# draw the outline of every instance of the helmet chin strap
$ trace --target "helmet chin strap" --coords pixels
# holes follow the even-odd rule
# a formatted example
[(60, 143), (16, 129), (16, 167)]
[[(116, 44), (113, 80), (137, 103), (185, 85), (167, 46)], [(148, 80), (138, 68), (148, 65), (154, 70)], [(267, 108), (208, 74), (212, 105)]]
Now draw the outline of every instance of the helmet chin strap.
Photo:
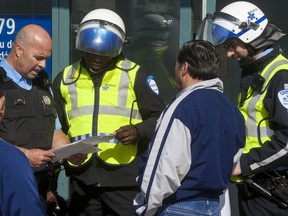
[(248, 56), (250, 57), (254, 57), (252, 56), (256, 55), (259, 50), (254, 48), (254, 47), (249, 44), (245, 45), (247, 46)]
[(252, 63), (254, 61), (254, 57), (257, 53), (259, 50), (256, 49), (249, 44), (245, 44), (246, 50), (247, 48), (248, 56), (246, 58), (242, 58), (242, 60), (238, 63), (243, 66), (244, 65), (246, 65)]

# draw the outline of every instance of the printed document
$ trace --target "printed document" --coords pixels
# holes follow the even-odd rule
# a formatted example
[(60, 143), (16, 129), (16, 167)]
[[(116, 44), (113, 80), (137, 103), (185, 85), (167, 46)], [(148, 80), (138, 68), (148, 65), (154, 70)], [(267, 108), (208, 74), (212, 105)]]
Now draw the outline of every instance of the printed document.
[(53, 163), (60, 160), (69, 158), (71, 156), (78, 153), (88, 154), (89, 153), (93, 153), (98, 151), (102, 151), (97, 146), (99, 143), (104, 142), (109, 142), (109, 140), (114, 139), (114, 135), (109, 135), (107, 136), (93, 136), (86, 139), (77, 141), (69, 144), (64, 145), (54, 149), (50, 149), (49, 151), (53, 152), (57, 155), (56, 156), (51, 162)]

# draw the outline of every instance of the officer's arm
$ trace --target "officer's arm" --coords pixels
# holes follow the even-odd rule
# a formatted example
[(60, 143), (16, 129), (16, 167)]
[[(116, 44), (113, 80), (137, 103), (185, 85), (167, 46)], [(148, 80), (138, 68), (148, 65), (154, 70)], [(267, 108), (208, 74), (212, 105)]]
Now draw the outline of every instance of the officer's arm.
[(139, 124), (135, 125), (139, 131), (139, 137), (138, 139), (139, 143), (149, 143), (154, 132), (156, 125), (158, 119), (162, 112), (165, 107), (165, 105), (159, 94), (158, 93), (153, 91), (153, 87), (151, 87), (147, 81), (148, 77), (149, 76), (140, 69), (137, 74), (136, 80), (135, 81), (135, 85), (134, 89), (136, 94), (139, 110), (143, 120), (144, 121)]

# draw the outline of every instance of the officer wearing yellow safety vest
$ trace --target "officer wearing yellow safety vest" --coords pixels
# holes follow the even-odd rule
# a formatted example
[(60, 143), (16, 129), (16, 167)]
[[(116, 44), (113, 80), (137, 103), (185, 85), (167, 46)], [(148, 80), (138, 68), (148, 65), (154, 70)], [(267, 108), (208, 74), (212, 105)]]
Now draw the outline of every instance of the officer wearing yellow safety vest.
[(125, 40), (125, 25), (119, 15), (109, 9), (97, 9), (88, 13), (83, 19), (78, 30), (76, 40), (76, 48), (84, 52), (80, 61), (66, 67), (54, 80), (53, 84), (59, 117), (65, 131), (72, 142), (92, 136), (115, 134), (115, 138), (107, 142), (99, 143), (98, 147), (102, 150), (96, 154), (89, 154), (80, 166), (74, 165), (72, 161), (67, 161), (65, 168), (71, 180), (71, 197), (69, 207), (69, 215), (134, 215), (132, 202), (138, 190), (136, 182), (138, 171), (138, 163), (139, 157), (147, 147), (155, 129), (156, 121), (164, 108), (164, 104), (160, 97), (157, 85), (153, 77), (148, 75), (142, 71), (140, 66), (135, 63), (124, 58), (121, 51)]
[(245, 180), (244, 184), (238, 184), (240, 215), (249, 215), (253, 216), (262, 215), (288, 215), (288, 185), (287, 181), (288, 119), (288, 59), (284, 57), (278, 43), (277, 42), (286, 34), (274, 24), (270, 23), (265, 15), (258, 7), (251, 3), (243, 1), (237, 1), (226, 6), (219, 12), (207, 15), (198, 32), (197, 37), (208, 40), (212, 38), (215, 45), (223, 45), (227, 52), (227, 56), (236, 60), (242, 69), (241, 78), (241, 91), (239, 99), (239, 108), (244, 117), (246, 126), (246, 146), (238, 164), (234, 170), (233, 175), (240, 177), (241, 180)]

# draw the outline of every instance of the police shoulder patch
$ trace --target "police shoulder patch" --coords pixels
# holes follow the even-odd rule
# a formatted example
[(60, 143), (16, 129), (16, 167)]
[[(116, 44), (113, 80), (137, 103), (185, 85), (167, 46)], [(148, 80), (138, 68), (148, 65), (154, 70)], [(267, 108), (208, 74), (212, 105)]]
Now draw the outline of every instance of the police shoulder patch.
[(147, 83), (151, 90), (158, 95), (159, 95), (159, 90), (154, 77), (152, 76), (148, 76), (146, 80)]
[(285, 89), (278, 92), (278, 98), (281, 104), (287, 109), (288, 109), (288, 89)]
[(45, 95), (43, 97), (43, 101), (46, 105), (50, 105), (51, 104), (51, 100), (50, 100), (49, 96)]

